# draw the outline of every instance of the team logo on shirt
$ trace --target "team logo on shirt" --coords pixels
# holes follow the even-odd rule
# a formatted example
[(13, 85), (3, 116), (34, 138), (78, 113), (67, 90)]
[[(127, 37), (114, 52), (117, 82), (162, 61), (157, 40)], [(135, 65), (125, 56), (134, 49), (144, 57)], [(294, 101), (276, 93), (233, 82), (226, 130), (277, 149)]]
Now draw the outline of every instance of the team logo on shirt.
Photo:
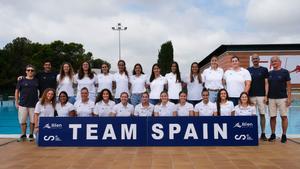
[(44, 125), (43, 129), (62, 129), (63, 127), (63, 125), (58, 123), (48, 123)]
[(233, 128), (253, 128), (253, 123), (243, 122), (239, 122), (235, 124)]

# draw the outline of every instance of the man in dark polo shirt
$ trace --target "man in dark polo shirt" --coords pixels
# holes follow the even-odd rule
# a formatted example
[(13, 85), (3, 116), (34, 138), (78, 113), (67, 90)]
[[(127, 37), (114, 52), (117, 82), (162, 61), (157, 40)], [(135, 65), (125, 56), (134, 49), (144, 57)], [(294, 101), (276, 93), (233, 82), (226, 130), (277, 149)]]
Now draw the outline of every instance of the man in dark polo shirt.
[(260, 139), (267, 142), (267, 138), (265, 134), (265, 121), (266, 107), (268, 92), (268, 69), (259, 65), (260, 59), (258, 55), (254, 54), (251, 56), (251, 60), (253, 64), (253, 66), (248, 68), (249, 73), (250, 72), (252, 80), (249, 92), (250, 99), (253, 104), (257, 107), (260, 117), (261, 134)]
[(34, 121), (33, 116), (34, 118), (34, 110), (35, 106), (38, 101), (38, 85), (39, 87), (38, 80), (34, 76), (35, 68), (31, 65), (27, 65), (26, 68), (26, 76), (21, 79), (17, 81), (17, 84), (15, 92), (15, 105), (18, 111), (18, 119), (20, 124), (21, 130), (21, 135), (19, 140), (17, 141), (25, 141), (27, 137), (26, 134), (27, 124), (27, 120), (29, 116), (30, 122), (30, 130), (29, 141), (33, 140)]
[(39, 85), (39, 90), (40, 94), (39, 97), (41, 97), (45, 89), (50, 88), (52, 88), (56, 90), (57, 83), (56, 79), (57, 73), (51, 71), (51, 62), (47, 60), (44, 63), (43, 68), (45, 69), (41, 72), (37, 73), (36, 78), (38, 79)]
[(269, 104), (270, 119), (271, 129), (272, 133), (270, 139), (269, 137), (269, 141), (275, 141), (276, 137), (275, 133), (276, 125), (276, 117), (278, 112), (279, 112), (282, 120), (282, 133), (281, 142), (284, 143), (287, 141), (286, 133), (288, 125), (288, 121), (287, 117), (288, 109), (291, 104), (291, 87), (290, 83), (291, 79), (290, 76), (289, 71), (283, 68), (281, 68), (281, 61), (279, 57), (274, 55), (271, 59), (271, 65), (273, 66), (273, 70), (269, 72), (269, 76), (268, 80), (269, 84), (269, 90), (268, 94)]

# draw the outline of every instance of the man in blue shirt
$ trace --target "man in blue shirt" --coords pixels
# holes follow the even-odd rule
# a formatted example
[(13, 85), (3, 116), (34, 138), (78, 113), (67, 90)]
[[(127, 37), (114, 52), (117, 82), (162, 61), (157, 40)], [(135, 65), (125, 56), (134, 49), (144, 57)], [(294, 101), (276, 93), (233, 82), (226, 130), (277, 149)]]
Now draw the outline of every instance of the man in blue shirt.
[(267, 140), (265, 133), (265, 123), (266, 105), (268, 93), (268, 69), (259, 65), (260, 59), (258, 55), (257, 54), (253, 54), (251, 58), (253, 65), (253, 66), (248, 68), (249, 73), (250, 72), (252, 80), (249, 92), (250, 99), (251, 101), (258, 109), (260, 117), (261, 135), (260, 139), (264, 141), (268, 141)]
[(57, 82), (56, 80), (57, 74), (56, 72), (52, 72), (51, 69), (51, 62), (47, 60), (45, 61), (43, 66), (44, 70), (42, 71), (37, 73), (36, 78), (37, 78), (39, 82), (39, 86), (40, 96), (41, 97), (45, 89), (50, 88), (54, 88), (52, 89), (56, 90)]
[(17, 81), (17, 84), (15, 92), (15, 105), (18, 110), (18, 117), (22, 133), (20, 139), (17, 141), (22, 141), (26, 140), (27, 136), (26, 137), (27, 121), (28, 116), (30, 120), (30, 130), (29, 141), (32, 141), (34, 137), (33, 138), (34, 121), (33, 116), (34, 118), (34, 110), (35, 106), (38, 101), (38, 85), (39, 87), (38, 81), (39, 80), (34, 77), (34, 73), (35, 69), (32, 65), (27, 65), (26, 68), (26, 76), (23, 78)]
[(290, 75), (288, 70), (281, 68), (281, 61), (279, 57), (274, 55), (271, 59), (271, 64), (273, 68), (273, 70), (269, 72), (269, 76), (268, 80), (269, 84), (269, 94), (268, 92), (269, 105), (270, 119), (271, 129), (272, 133), (270, 139), (269, 137), (269, 141), (275, 141), (276, 137), (275, 133), (276, 125), (276, 120), (277, 112), (279, 111), (282, 121), (282, 133), (281, 142), (284, 143), (287, 141), (286, 134), (287, 129), (288, 125), (287, 112), (288, 114), (288, 108), (291, 104), (291, 87), (290, 82), (291, 80)]

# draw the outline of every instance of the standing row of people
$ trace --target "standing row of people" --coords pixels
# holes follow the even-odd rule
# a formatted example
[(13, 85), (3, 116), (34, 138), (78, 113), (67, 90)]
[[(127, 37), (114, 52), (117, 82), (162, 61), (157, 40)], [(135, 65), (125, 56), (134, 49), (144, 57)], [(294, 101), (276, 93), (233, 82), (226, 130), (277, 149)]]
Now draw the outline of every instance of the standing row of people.
[[(160, 73), (160, 68), (158, 64), (153, 64), (150, 76), (145, 75), (141, 64), (136, 64), (131, 75), (127, 72), (125, 61), (121, 60), (118, 63), (118, 72), (112, 75), (109, 71), (109, 65), (105, 64), (101, 65), (101, 73), (97, 75), (93, 73), (88, 62), (83, 62), (77, 74), (74, 73), (72, 66), (68, 63), (63, 63), (59, 74), (57, 75), (51, 71), (51, 62), (44, 62), (44, 71), (38, 74), (34, 78), (34, 68), (31, 64), (26, 67), (26, 76), (18, 78), (18, 82), (16, 92), (16, 106), (19, 110), (19, 119), (24, 136), (27, 124), (26, 123), (27, 116), (29, 113), (32, 130), (33, 126), (33, 111), (35, 104), (38, 100), (37, 94), (39, 89), (40, 96), (46, 88), (51, 88), (56, 89), (56, 93), (60, 95), (63, 91), (68, 97), (68, 101), (71, 103), (82, 101), (82, 89), (86, 89), (91, 106), (95, 102), (97, 93), (101, 92), (103, 89), (107, 89), (111, 94), (114, 89), (115, 91), (114, 101), (116, 105), (122, 101), (121, 94), (126, 92), (128, 98), (133, 106), (138, 105), (141, 101), (144, 92), (149, 88), (149, 103), (156, 106), (160, 101), (162, 92), (167, 89), (168, 98), (172, 103), (177, 104), (180, 100), (180, 94), (183, 88), (187, 88), (187, 101), (195, 107), (202, 99), (202, 94), (203, 88), (207, 88), (209, 95), (209, 100), (213, 103), (217, 102), (217, 109), (227, 108), (237, 106), (240, 100), (241, 94), (249, 94), (251, 100), (258, 108), (261, 119), (262, 132), (261, 139), (266, 140), (264, 132), (265, 120), (264, 116), (266, 104), (269, 101), (271, 120), (272, 134), (269, 140), (272, 141), (275, 135), (273, 128), (276, 124), (276, 120), (277, 108), (282, 112), (281, 114), (283, 121), (283, 139), (285, 135), (287, 124), (287, 117), (286, 119), (287, 108), (290, 104), (290, 78), (288, 72), (280, 67), (280, 59), (274, 56), (271, 61), (274, 70), (270, 72), (270, 77), (267, 69), (259, 66), (259, 56), (253, 54), (252, 61), (254, 66), (247, 69), (240, 67), (239, 58), (235, 56), (231, 57), (232, 67), (224, 72), (223, 69), (218, 66), (217, 57), (212, 57), (210, 67), (204, 70), (201, 75), (197, 62), (191, 63), (190, 74), (181, 78), (178, 63), (174, 62), (171, 65), (171, 72), (163, 76)], [(228, 101), (220, 100), (225, 94)], [(280, 86), (276, 81), (281, 80)], [(76, 90), (74, 90), (74, 85), (77, 85)], [(227, 113), (232, 113), (230, 108)], [(285, 107), (281, 104), (285, 101)], [(223, 90), (224, 86), (226, 90)], [(216, 112), (223, 113), (221, 111)]]

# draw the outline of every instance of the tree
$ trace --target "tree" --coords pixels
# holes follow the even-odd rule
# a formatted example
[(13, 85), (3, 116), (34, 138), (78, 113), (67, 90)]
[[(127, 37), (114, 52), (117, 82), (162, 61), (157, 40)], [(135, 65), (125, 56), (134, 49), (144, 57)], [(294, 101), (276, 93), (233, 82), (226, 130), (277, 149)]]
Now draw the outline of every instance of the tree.
[(94, 59), (92, 60), (91, 60), (90, 64), (91, 62), (91, 67), (94, 68), (100, 69), (102, 64), (104, 63), (108, 64), (109, 69), (111, 67), (110, 63), (107, 62), (101, 59)]
[(161, 69), (161, 74), (164, 75), (169, 72), (170, 72), (170, 68), (173, 61), (173, 46), (171, 41), (167, 41), (161, 45), (161, 48), (158, 55), (158, 63)]
[(33, 53), (35, 49), (31, 48), (32, 42), (26, 38), (22, 37), (23, 38), (18, 38), (14, 39), (11, 43), (9, 43), (5, 46), (0, 54), (1, 62), (2, 64), (0, 76), (0, 88), (4, 89), (5, 88), (12, 86), (16, 81), (17, 74), (18, 75), (23, 75), (26, 64), (30, 63), (28, 58)]
[(43, 62), (48, 59), (52, 64), (52, 69), (58, 73), (60, 66), (63, 62), (69, 62), (73, 67), (75, 71), (78, 70), (83, 61), (88, 61), (92, 63), (97, 66), (101, 63), (106, 62), (106, 61), (99, 59), (93, 60), (93, 54), (90, 52), (86, 52), (82, 44), (76, 43), (65, 43), (62, 41), (58, 40), (48, 44), (33, 43), (28, 39), (24, 37), (18, 37), (11, 42), (6, 45), (3, 49), (0, 49), (0, 61), (1, 65), (0, 78), (0, 94), (3, 94), (4, 91), (10, 91), (10, 95), (15, 87), (17, 77), (25, 74), (25, 67), (27, 64), (31, 64), (35, 66), (37, 71), (42, 70), (43, 68)]

